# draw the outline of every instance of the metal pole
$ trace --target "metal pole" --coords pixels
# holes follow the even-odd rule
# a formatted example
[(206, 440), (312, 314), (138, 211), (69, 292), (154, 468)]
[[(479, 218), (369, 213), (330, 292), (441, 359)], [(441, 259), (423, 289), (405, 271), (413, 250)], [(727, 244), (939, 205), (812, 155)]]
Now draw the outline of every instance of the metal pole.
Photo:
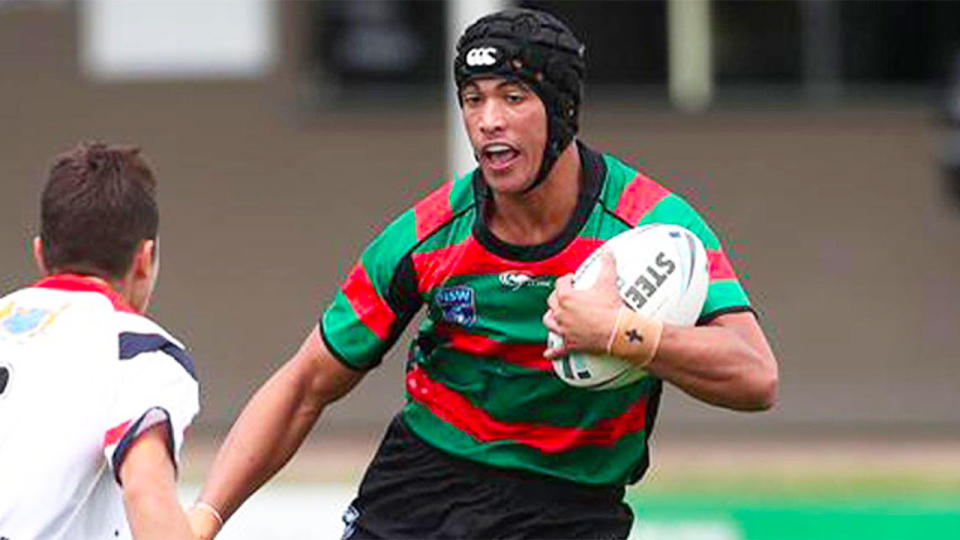
[(473, 169), (476, 165), (471, 145), (464, 129), (453, 78), (452, 67), (455, 55), (456, 41), (467, 26), (482, 16), (509, 7), (513, 3), (508, 0), (452, 0), (447, 3), (447, 48), (446, 91), (447, 143), (447, 159), (448, 167), (452, 175), (462, 175)]
[(800, 3), (802, 18), (803, 83), (808, 95), (817, 101), (834, 102), (841, 96), (841, 74), (839, 5), (831, 0), (811, 0)]
[(712, 99), (713, 83), (711, 23), (710, 0), (669, 0), (668, 7), (669, 90), (671, 102), (679, 109), (690, 112), (702, 111), (708, 107)]

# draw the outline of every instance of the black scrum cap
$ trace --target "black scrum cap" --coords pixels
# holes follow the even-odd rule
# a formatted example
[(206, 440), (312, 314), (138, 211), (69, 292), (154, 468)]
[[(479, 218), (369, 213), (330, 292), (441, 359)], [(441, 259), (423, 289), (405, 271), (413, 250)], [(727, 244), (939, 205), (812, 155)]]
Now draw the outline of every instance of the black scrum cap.
[(520, 80), (530, 87), (544, 103), (548, 119), (547, 142), (538, 176), (528, 191), (540, 184), (546, 177), (559, 155), (573, 139), (578, 130), (578, 115), (585, 73), (584, 46), (568, 27), (557, 18), (547, 13), (531, 9), (516, 8), (505, 10), (482, 17), (468, 27), (458, 41), (454, 63), (454, 76), (458, 90), (472, 78), (491, 75)]

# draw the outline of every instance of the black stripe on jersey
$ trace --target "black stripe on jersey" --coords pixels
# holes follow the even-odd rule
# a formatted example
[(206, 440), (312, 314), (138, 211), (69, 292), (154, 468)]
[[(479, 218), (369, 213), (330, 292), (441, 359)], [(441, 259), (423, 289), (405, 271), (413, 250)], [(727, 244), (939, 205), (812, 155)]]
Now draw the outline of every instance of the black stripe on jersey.
[[(168, 453), (175, 469), (177, 467), (174, 450), (173, 434), (172, 425), (169, 412), (163, 407), (155, 406), (144, 412), (127, 430), (123, 437), (118, 443), (113, 453), (111, 461), (113, 467), (114, 477), (117, 484), (122, 486), (120, 475), (120, 469), (126, 456), (127, 452), (139, 434), (140, 426), (149, 414), (156, 412), (163, 414), (166, 420), (161, 421), (165, 424), (167, 436), (166, 440)], [(157, 426), (160, 422), (152, 424)]]
[(578, 196), (577, 206), (573, 215), (557, 237), (545, 243), (534, 245), (516, 245), (505, 242), (494, 235), (486, 223), (486, 206), (491, 198), (490, 188), (486, 185), (478, 168), (473, 176), (473, 185), (475, 197), (479, 204), (478, 213), (473, 229), (474, 236), (483, 247), (492, 253), (513, 261), (534, 262), (544, 260), (558, 254), (577, 237), (588, 220), (596, 203), (600, 197), (607, 173), (606, 165), (601, 155), (578, 141), (576, 142), (581, 162), (583, 184)]
[[(417, 276), (412, 260), (412, 254), (423, 244), (446, 228), (451, 226), (468, 213), (476, 210), (477, 204), (473, 202), (433, 229), (406, 251), (395, 267), (385, 297), (387, 303), (397, 316), (397, 320), (392, 326), (391, 332), (386, 341), (386, 350), (390, 350), (422, 305), (422, 299), (419, 294)], [(375, 362), (360, 368), (350, 364), (344, 355), (338, 351), (326, 334), (323, 322), (323, 313), (318, 320), (319, 333), (330, 353), (343, 365), (353, 371), (365, 372), (377, 367), (383, 361), (383, 355)]]
[(601, 203), (601, 205), (603, 212), (623, 224), (627, 228), (624, 230), (628, 230), (635, 227), (638, 224), (631, 224), (621, 216), (611, 209)]
[(158, 351), (162, 352), (174, 359), (182, 366), (193, 379), (197, 381), (193, 360), (187, 352), (161, 335), (157, 334), (144, 334), (129, 332), (119, 334), (119, 360), (129, 360), (142, 353)]
[[(391, 348), (406, 328), (412, 318), (416, 315), (423, 303), (418, 291), (417, 275), (411, 255), (412, 250), (402, 257), (395, 269), (385, 295), (385, 301), (396, 316), (396, 321), (392, 324), (390, 333), (384, 342), (387, 350)], [(327, 336), (321, 318), (319, 326), (320, 334), (328, 350), (341, 364), (354, 371), (367, 371), (379, 366), (383, 359), (382, 355), (377, 361), (369, 365), (359, 368), (350, 364), (331, 342)]]
[(759, 321), (759, 316), (753, 308), (749, 306), (739, 305), (741, 306), (732, 306), (718, 309), (709, 313), (703, 315), (696, 321), (695, 325), (700, 326), (708, 324), (719, 316), (732, 313), (749, 312), (753, 314)]
[(418, 290), (418, 284), (416, 271), (411, 254), (407, 252), (400, 261), (396, 268), (389, 284), (385, 299), (387, 303), (396, 314), (397, 320), (392, 326), (393, 330), (388, 340), (392, 345), (407, 326), (412, 318), (419, 310), (423, 303)]

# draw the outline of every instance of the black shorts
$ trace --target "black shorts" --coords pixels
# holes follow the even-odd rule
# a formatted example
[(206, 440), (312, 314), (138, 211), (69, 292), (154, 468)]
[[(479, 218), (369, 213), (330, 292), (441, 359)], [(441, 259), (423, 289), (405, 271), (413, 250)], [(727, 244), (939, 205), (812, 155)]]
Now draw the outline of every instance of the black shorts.
[(344, 539), (514, 539), (622, 539), (628, 537), (634, 515), (623, 501), (624, 487), (594, 487), (532, 473), (495, 468), (455, 457), (430, 446), (411, 433), (398, 415), (391, 423), (378, 450), (361, 483), (358, 495), (344, 514), (345, 528)]

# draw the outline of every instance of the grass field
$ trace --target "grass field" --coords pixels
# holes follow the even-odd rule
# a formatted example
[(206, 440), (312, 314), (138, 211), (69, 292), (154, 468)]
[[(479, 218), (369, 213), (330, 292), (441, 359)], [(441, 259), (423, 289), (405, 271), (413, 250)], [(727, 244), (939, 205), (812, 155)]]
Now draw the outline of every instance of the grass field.
[[(960, 495), (864, 495), (856, 497), (831, 495), (777, 496), (746, 495), (735, 493), (654, 495), (646, 496), (635, 489), (628, 499), (638, 518), (631, 538), (649, 540), (847, 540), (852, 539), (897, 540), (917, 539), (934, 540), (960, 539)], [(340, 515), (353, 495), (354, 486), (344, 485), (274, 483), (258, 493), (228, 524), (220, 538), (237, 540), (273, 538), (338, 540), (342, 532)], [(184, 501), (192, 500), (197, 488), (189, 485), (184, 488)]]
[[(656, 464), (642, 484), (629, 489), (627, 500), (638, 517), (631, 538), (649, 540), (901, 540), (960, 540), (960, 442), (901, 443), (845, 442), (825, 445), (821, 448), (782, 443), (754, 444), (675, 444), (658, 447)], [(352, 496), (372, 448), (368, 443), (335, 442), (301, 452), (280, 476), (251, 498), (229, 523), (219, 538), (237, 540), (270, 538), (339, 539), (342, 532), (340, 516)], [(184, 501), (193, 500), (201, 473), (210, 459), (209, 450), (191, 452), (196, 462), (186, 472), (182, 495)]]

